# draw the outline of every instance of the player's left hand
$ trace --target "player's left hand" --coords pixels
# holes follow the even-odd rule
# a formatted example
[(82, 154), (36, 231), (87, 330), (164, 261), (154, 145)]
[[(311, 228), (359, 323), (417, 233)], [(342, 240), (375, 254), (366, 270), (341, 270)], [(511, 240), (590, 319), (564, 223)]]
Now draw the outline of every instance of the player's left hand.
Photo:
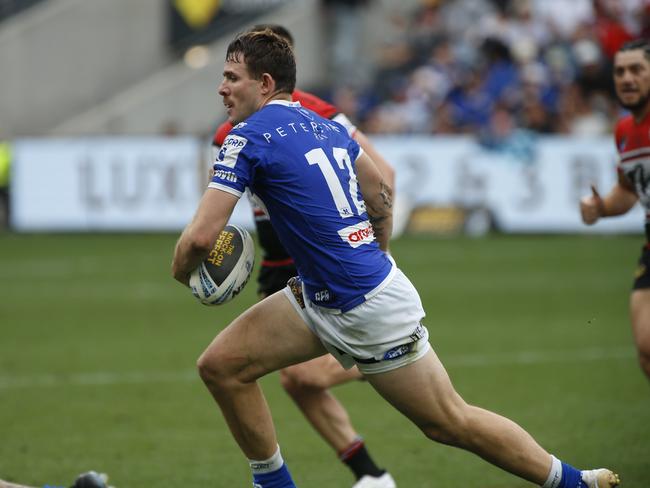
[(594, 185), (591, 185), (592, 194), (582, 198), (580, 202), (580, 209), (583, 222), (588, 225), (591, 225), (597, 222), (604, 214), (604, 203), (602, 198)]

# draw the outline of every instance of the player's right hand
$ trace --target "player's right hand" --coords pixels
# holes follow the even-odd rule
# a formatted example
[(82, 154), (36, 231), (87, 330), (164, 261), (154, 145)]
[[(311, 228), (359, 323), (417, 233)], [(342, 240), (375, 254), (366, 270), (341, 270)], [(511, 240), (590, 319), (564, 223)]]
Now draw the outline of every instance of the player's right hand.
[(592, 194), (584, 197), (580, 200), (580, 209), (583, 222), (588, 225), (591, 225), (597, 222), (604, 214), (604, 202), (594, 185), (591, 185)]

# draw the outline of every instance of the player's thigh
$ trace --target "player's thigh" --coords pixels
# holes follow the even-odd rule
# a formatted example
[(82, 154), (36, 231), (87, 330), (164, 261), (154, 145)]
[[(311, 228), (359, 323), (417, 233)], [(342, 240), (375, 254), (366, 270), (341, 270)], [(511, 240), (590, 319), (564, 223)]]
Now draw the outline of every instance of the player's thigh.
[(199, 363), (208, 366), (218, 366), (222, 373), (229, 374), (236, 372), (238, 378), (244, 381), (253, 380), (273, 371), (320, 356), (327, 352), (318, 337), (312, 332), (284, 293), (278, 292), (255, 304), (236, 319), (215, 338), (200, 358)]
[(324, 389), (351, 381), (362, 379), (362, 375), (356, 366), (346, 370), (341, 365), (331, 354), (327, 354), (320, 357), (298, 364), (291, 366), (282, 370), (283, 382), (288, 382), (293, 385), (320, 389)]
[(462, 412), (466, 404), (456, 392), (446, 371), (434, 351), (430, 349), (421, 359), (400, 368), (377, 374), (366, 374), (366, 379), (378, 393), (408, 418), (421, 428), (433, 426), (441, 426), (449, 422), (453, 422)]
[(637, 289), (632, 292), (630, 299), (630, 309), (633, 335), (639, 351), (646, 355), (650, 355), (650, 288)]

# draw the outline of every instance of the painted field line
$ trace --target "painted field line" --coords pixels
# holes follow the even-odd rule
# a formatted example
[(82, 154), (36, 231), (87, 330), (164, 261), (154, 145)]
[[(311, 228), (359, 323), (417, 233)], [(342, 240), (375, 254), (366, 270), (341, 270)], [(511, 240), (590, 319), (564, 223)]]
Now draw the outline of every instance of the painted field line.
[(40, 375), (28, 375), (0, 376), (0, 390), (20, 388), (75, 386), (94, 386), (126, 384), (166, 383), (199, 381), (198, 373), (194, 370), (188, 370), (181, 371), (170, 371), (166, 372), (158, 371), (123, 372), (108, 372), (82, 373), (54, 375), (50, 374)]
[[(629, 360), (635, 357), (635, 351), (631, 345), (625, 346), (548, 351), (523, 351), (487, 354), (449, 355), (442, 355), (443, 365), (453, 368), (462, 368), (570, 363), (581, 362), (596, 362)], [(200, 382), (196, 369), (187, 369), (180, 371), (149, 371), (78, 373), (62, 375), (45, 374), (41, 375), (0, 375), (0, 390), (31, 388), (73, 386), (97, 386), (108, 385), (189, 382)]]
[(441, 356), (444, 365), (452, 367), (483, 367), (487, 366), (551, 364), (594, 361), (626, 360), (635, 357), (636, 353), (632, 345), (628, 346), (604, 347), (597, 347), (566, 350), (528, 351), (519, 351), (500, 353), (465, 355), (450, 355), (449, 357)]

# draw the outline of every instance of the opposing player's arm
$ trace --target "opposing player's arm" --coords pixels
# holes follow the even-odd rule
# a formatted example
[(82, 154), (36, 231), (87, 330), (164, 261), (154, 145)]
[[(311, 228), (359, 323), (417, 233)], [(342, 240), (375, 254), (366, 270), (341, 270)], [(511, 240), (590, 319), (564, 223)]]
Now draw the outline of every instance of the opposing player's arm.
[(391, 165), (382, 157), (365, 134), (359, 130), (355, 130), (353, 137), (370, 157), (375, 164), (378, 170), (380, 171), (386, 182), (391, 188), (395, 189), (395, 172)]
[(237, 196), (228, 192), (208, 187), (203, 196), (192, 220), (183, 231), (176, 245), (172, 265), (173, 278), (189, 287), (189, 278), (191, 273), (209, 253), (217, 237), (226, 224), (238, 200)]
[(625, 214), (637, 203), (638, 197), (630, 183), (625, 176), (619, 173), (619, 180), (605, 197), (601, 197), (596, 188), (592, 185), (592, 194), (581, 199), (580, 204), (581, 216), (584, 223), (591, 225), (595, 223), (602, 217), (611, 217)]
[(355, 164), (357, 177), (359, 182), (359, 186), (365, 202), (369, 219), (372, 224), (376, 239), (381, 249), (387, 252), (388, 248), (388, 243), (392, 230), (392, 189), (373, 161), (367, 154), (363, 153), (357, 159)]
[[(366, 135), (355, 126), (345, 114), (338, 112), (336, 108), (324, 101), (312, 96), (310, 99), (312, 104), (312, 109), (323, 116), (328, 117), (344, 126), (350, 135), (362, 148), (370, 157), (377, 167), (390, 187), (395, 189), (395, 172), (391, 165), (386, 161), (376, 149)], [(313, 104), (314, 97), (317, 99), (320, 105)], [(328, 109), (332, 111), (333, 115), (326, 112)]]
[(617, 216), (626, 213), (635, 205), (638, 200), (638, 197), (628, 180), (621, 174), (618, 181), (607, 195), (602, 199), (603, 204), (601, 217)]

